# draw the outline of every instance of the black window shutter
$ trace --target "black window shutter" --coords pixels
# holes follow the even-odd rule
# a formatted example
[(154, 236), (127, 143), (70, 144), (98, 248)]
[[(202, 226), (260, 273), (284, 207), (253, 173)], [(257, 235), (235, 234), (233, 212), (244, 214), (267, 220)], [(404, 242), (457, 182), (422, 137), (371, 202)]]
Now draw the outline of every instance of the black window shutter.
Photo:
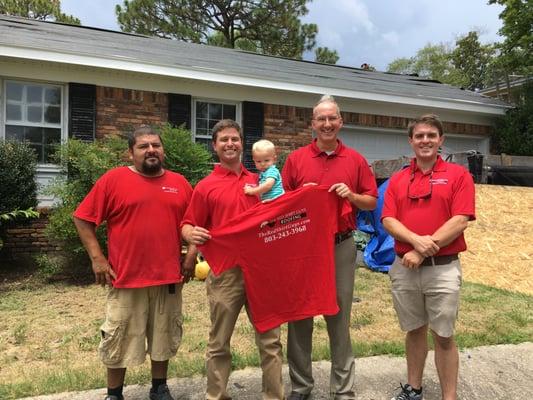
[(76, 83), (69, 83), (69, 137), (85, 141), (94, 141), (96, 128), (96, 86)]
[(169, 93), (168, 96), (168, 121), (172, 126), (178, 127), (184, 124), (186, 129), (191, 129), (191, 95), (185, 95)]
[(255, 172), (256, 171), (251, 152), (252, 144), (263, 137), (264, 121), (264, 108), (263, 103), (251, 102), (243, 102), (243, 114), (242, 125), (244, 137), (244, 148), (243, 163), (247, 169)]

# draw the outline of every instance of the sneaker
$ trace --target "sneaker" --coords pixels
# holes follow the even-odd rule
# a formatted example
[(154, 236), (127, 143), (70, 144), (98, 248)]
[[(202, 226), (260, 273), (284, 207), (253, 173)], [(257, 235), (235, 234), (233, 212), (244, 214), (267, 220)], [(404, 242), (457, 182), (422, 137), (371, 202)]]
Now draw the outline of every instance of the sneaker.
[(390, 399), (393, 400), (422, 400), (423, 396), (422, 392), (420, 393), (416, 393), (413, 389), (411, 385), (407, 384), (403, 385), (400, 383), (401, 392), (392, 398)]
[(157, 392), (152, 390), (151, 388), (149, 398), (151, 400), (174, 400), (174, 399), (171, 395), (168, 386), (165, 384), (159, 386)]
[(120, 397), (112, 395), (108, 395), (103, 399), (106, 400), (123, 400), (123, 398), (121, 395)]

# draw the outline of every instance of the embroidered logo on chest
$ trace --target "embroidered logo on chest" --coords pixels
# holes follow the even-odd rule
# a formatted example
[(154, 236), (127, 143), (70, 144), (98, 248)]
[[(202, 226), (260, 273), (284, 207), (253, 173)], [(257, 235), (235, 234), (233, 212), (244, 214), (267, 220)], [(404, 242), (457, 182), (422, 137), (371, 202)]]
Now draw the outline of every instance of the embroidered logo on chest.
[(430, 183), (434, 185), (446, 185), (448, 183), (448, 179), (444, 178), (435, 178), (430, 180)]
[(170, 193), (177, 194), (178, 192), (178, 188), (165, 186), (162, 186), (162, 191), (166, 193)]

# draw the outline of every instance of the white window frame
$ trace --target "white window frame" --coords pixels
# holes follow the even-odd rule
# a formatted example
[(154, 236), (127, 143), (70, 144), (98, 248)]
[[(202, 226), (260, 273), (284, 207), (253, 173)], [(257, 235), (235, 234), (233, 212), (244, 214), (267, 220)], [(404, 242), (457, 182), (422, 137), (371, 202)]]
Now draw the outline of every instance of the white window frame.
[(195, 143), (197, 138), (202, 139), (207, 139), (211, 140), (211, 132), (207, 135), (196, 135), (196, 118), (197, 104), (198, 102), (213, 103), (225, 105), (231, 105), (235, 106), (235, 121), (242, 127), (241, 119), (242, 121), (242, 102), (226, 100), (221, 99), (205, 98), (192, 98), (191, 115), (191, 129), (192, 139)]
[[(60, 143), (62, 144), (66, 142), (68, 138), (68, 86), (63, 83), (44, 81), (27, 80), (18, 78), (0, 77), (0, 85), (1, 89), (0, 98), (0, 139), (4, 140), (6, 136), (7, 114), (7, 83), (10, 82), (26, 85), (36, 85), (46, 87), (56, 87), (60, 89), (61, 100), (60, 109), (60, 120), (59, 124), (33, 123), (28, 121), (24, 122), (9, 122), (9, 125), (22, 126), (31, 126), (47, 128), (60, 128)], [(55, 172), (59, 170), (57, 165), (49, 163), (43, 163), (39, 162), (37, 166), (37, 172)]]

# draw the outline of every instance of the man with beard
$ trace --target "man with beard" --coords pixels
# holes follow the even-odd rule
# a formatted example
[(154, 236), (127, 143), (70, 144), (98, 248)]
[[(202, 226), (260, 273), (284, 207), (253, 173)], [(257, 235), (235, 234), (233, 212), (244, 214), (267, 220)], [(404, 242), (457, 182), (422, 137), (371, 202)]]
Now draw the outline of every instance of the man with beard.
[[(194, 252), (189, 252), (180, 267), (180, 256), (181, 248), (179, 226), (192, 194), (192, 187), (182, 175), (163, 169), (164, 151), (160, 136), (148, 126), (140, 126), (129, 139), (129, 155), (133, 165), (112, 169), (99, 178), (89, 193), (74, 212), (74, 222), (91, 261), (97, 284), (109, 285), (106, 309), (106, 319), (101, 328), (100, 356), (107, 369), (108, 393), (105, 400), (121, 400), (126, 367), (142, 364), (148, 352), (151, 359), (152, 383), (149, 398), (153, 400), (173, 400), (166, 383), (169, 358), (175, 355), (181, 341), (182, 330), (181, 297), (182, 283), (190, 279), (194, 266)], [(96, 236), (96, 226), (107, 221), (108, 247), (108, 257), (104, 255)]]

